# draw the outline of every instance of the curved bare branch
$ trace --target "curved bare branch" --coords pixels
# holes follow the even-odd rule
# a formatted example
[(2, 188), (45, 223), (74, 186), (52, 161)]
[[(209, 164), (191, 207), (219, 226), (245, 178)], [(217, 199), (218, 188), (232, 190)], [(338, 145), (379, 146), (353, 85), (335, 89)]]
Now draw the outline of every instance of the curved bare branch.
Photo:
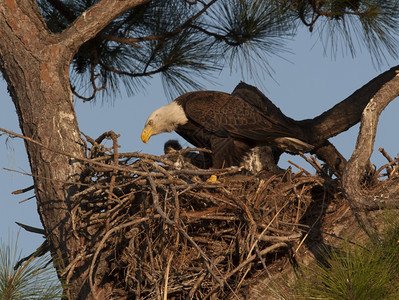
[(379, 116), (386, 106), (399, 95), (399, 71), (396, 71), (396, 75), (391, 80), (384, 84), (378, 92), (372, 98), (363, 111), (359, 133), (355, 149), (344, 171), (342, 182), (345, 193), (352, 208), (372, 210), (389, 207), (399, 207), (399, 199), (395, 195), (399, 192), (397, 187), (391, 190), (390, 196), (381, 197), (381, 195), (371, 195), (363, 193), (360, 184), (365, 167), (368, 163), (373, 150)]
[(150, 1), (151, 0), (133, 0), (127, 1), (101, 0), (92, 6), (76, 19), (71, 26), (59, 35), (66, 47), (74, 54), (83, 43), (91, 39), (113, 20), (121, 14), (129, 9), (141, 5)]
[(306, 120), (300, 121), (301, 126), (307, 127), (312, 144), (317, 144), (342, 132), (347, 130), (351, 127), (359, 122), (363, 111), (370, 101), (383, 86), (392, 80), (396, 76), (399, 69), (399, 64), (382, 73), (357, 90), (345, 99), (337, 104), (333, 107), (315, 118)]

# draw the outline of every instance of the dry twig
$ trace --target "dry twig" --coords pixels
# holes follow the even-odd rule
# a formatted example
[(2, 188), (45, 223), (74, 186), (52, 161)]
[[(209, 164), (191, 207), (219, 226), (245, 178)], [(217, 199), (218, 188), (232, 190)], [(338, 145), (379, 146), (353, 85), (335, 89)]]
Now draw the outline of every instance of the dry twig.
[[(332, 193), (326, 179), (312, 175), (304, 170), (295, 174), (277, 174), (268, 178), (261, 174), (249, 175), (241, 174), (236, 167), (219, 170), (202, 170), (189, 165), (177, 170), (172, 155), (158, 156), (134, 152), (119, 153), (116, 133), (109, 132), (96, 139), (86, 137), (82, 142), (88, 156), (83, 158), (70, 157), (84, 162), (86, 167), (77, 192), (72, 199), (71, 216), (73, 234), (82, 241), (82, 250), (63, 271), (67, 284), (80, 265), (90, 265), (86, 276), (94, 298), (101, 298), (96, 292), (96, 286), (109, 282), (119, 282), (113, 289), (118, 295), (133, 296), (137, 299), (163, 297), (198, 299), (213, 295), (218, 298), (225, 298), (228, 293), (233, 296), (246, 281), (268, 273), (267, 266), (294, 245), (298, 246), (302, 231), (296, 224), (306, 213), (312, 199), (309, 195), (315, 187), (324, 189), (324, 195)], [(220, 184), (213, 184), (206, 181), (211, 174), (217, 174)], [(107, 138), (112, 139), (112, 148), (101, 144)], [(189, 149), (189, 151), (206, 151), (203, 149)], [(40, 145), (35, 140), (27, 140)]]

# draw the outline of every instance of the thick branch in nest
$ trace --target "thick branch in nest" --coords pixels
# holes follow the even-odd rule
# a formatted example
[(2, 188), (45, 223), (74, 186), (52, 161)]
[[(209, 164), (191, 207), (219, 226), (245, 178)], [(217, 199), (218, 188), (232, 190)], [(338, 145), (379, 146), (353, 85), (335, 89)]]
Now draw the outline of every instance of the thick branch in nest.
[[(61, 273), (68, 283), (74, 273), (84, 266), (88, 266), (87, 278), (94, 297), (101, 298), (95, 288), (109, 282), (115, 283), (107, 297), (121, 297), (152, 298), (160, 295), (201, 299), (214, 294), (220, 298), (235, 294), (244, 283), (267, 273), (264, 267), (287, 252), (290, 247), (301, 248), (302, 229), (297, 226), (305, 215), (309, 219), (311, 203), (317, 199), (335, 198), (338, 193), (337, 181), (327, 176), (314, 176), (302, 170), (296, 174), (289, 172), (266, 177), (264, 173), (249, 175), (239, 173), (237, 169), (201, 170), (189, 165), (179, 170), (175, 168), (176, 153), (159, 157), (141, 153), (118, 153), (117, 134), (109, 131), (96, 140), (87, 137), (82, 143), (86, 148), (87, 158), (73, 158), (85, 163), (86, 169), (82, 175), (80, 189), (72, 199), (71, 215), (73, 234), (82, 241), (82, 250)], [(221, 184), (211, 184), (204, 180), (211, 174), (218, 174)], [(313, 157), (307, 160), (322, 174), (323, 170)], [(113, 140), (113, 146), (108, 148), (100, 144), (106, 137)], [(320, 220), (321, 213), (318, 209), (315, 223)], [(31, 143), (41, 144), (28, 138)]]

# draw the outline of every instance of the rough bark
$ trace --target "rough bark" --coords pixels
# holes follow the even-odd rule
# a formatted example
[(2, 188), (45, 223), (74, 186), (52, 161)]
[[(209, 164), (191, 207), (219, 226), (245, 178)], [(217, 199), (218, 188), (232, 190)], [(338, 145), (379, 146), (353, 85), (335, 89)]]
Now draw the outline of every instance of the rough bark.
[[(25, 136), (36, 141), (42, 145), (26, 141), (26, 147), (33, 176), (39, 214), (45, 230), (54, 262), (60, 277), (66, 284), (68, 299), (81, 299), (92, 298), (87, 278), (90, 264), (74, 266), (75, 272), (67, 277), (64, 271), (71, 265), (85, 247), (85, 240), (79, 237), (74, 231), (70, 213), (73, 203), (71, 197), (75, 192), (82, 168), (82, 162), (59, 153), (64, 152), (75, 158), (84, 156), (83, 150), (80, 144), (80, 133), (73, 106), (73, 100), (69, 82), (68, 69), (73, 56), (82, 44), (92, 38), (112, 20), (124, 11), (149, 1), (145, 0), (117, 1), (111, 0), (99, 1), (78, 18), (69, 28), (58, 34), (49, 31), (34, 0), (0, 0), (0, 68), (5, 79), (17, 112), (21, 129)], [(312, 120), (296, 121), (292, 124), (291, 119), (286, 118), (287, 122), (300, 128), (317, 147), (327, 149), (335, 153), (334, 148), (324, 140), (347, 129), (359, 121), (363, 109), (380, 88), (395, 77), (395, 69), (391, 69), (376, 78), (332, 109)], [(112, 283), (96, 287), (96, 299), (107, 299), (112, 287)], [(94, 271), (93, 278), (102, 271), (102, 265), (108, 263), (99, 255), (98, 266)], [(356, 165), (358, 160), (363, 161), (363, 157), (355, 156), (350, 166), (355, 165), (355, 170), (360, 170), (363, 164)], [(358, 182), (358, 173), (353, 179), (348, 171), (347, 183)]]
[(363, 192), (361, 181), (364, 174), (365, 167), (369, 162), (373, 149), (379, 117), (381, 113), (389, 103), (399, 96), (399, 71), (397, 70), (394, 77), (383, 85), (375, 95), (370, 100), (363, 112), (361, 120), (361, 124), (355, 148), (349, 160), (344, 172), (342, 180), (343, 186), (348, 200), (354, 210), (373, 210), (381, 208), (399, 208), (399, 186), (396, 179), (393, 180), (392, 184), (385, 184), (382, 190), (378, 189), (368, 193)]
[[(79, 161), (49, 150), (53, 149), (70, 154), (75, 157), (83, 157), (84, 153), (80, 143), (80, 133), (73, 105), (73, 100), (69, 81), (68, 68), (74, 54), (82, 43), (93, 37), (112, 20), (124, 11), (148, 1), (101, 1), (91, 7), (66, 30), (58, 35), (49, 31), (34, 0), (1, 0), (0, 5), (0, 68), (8, 85), (8, 89), (16, 108), (22, 133), (46, 147), (30, 142), (25, 143), (33, 176), (39, 214), (49, 242), (54, 263), (61, 279), (68, 282), (69, 299), (86, 298), (90, 290), (84, 286), (89, 266), (83, 266), (80, 274), (76, 273), (69, 279), (64, 278), (62, 271), (70, 264), (84, 246), (84, 241), (73, 234), (73, 224), (69, 213), (73, 204), (70, 200), (76, 189), (76, 182), (80, 176), (82, 165)], [(97, 294), (102, 295), (101, 290)]]
[[(62, 55), (63, 51), (58, 39), (47, 30), (45, 25), (36, 6), (30, 1), (7, 1), (1, 5), (1, 17), (4, 21), (0, 23), (1, 47), (1, 68), (8, 85), (8, 89), (16, 108), (21, 129), (24, 135), (33, 139), (50, 148), (58, 149), (76, 156), (82, 156), (82, 150), (79, 144), (79, 131), (69, 88), (68, 63)], [(78, 162), (70, 163), (68, 157), (61, 156), (37, 145), (26, 142), (26, 147), (34, 180), (39, 214), (47, 234), (55, 260), (60, 269), (66, 266), (69, 257), (77, 247), (73, 245), (73, 239), (69, 240), (65, 239), (71, 226), (67, 213), (69, 208), (68, 196), (72, 191), (73, 185), (67, 187), (64, 183), (68, 181), (73, 183), (75, 175), (79, 174), (81, 166)]]
[(378, 243), (379, 237), (377, 230), (371, 224), (367, 216), (367, 211), (385, 208), (399, 208), (399, 192), (398, 177), (394, 177), (393, 180), (387, 180), (384, 185), (379, 185), (371, 191), (364, 191), (364, 184), (361, 183), (364, 175), (364, 171), (369, 162), (373, 149), (379, 117), (385, 107), (399, 95), (399, 79), (398, 70), (394, 71), (395, 76), (383, 85), (375, 95), (370, 100), (363, 111), (359, 133), (354, 151), (345, 168), (342, 179), (342, 185), (347, 200), (359, 224), (371, 239)]

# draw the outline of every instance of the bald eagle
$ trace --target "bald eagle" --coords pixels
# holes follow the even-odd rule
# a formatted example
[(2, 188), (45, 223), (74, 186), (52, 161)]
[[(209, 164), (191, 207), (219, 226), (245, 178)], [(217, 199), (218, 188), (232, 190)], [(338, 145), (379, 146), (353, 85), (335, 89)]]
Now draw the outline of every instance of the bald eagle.
[[(307, 143), (303, 135), (294, 125), (293, 120), (286, 117), (275, 107), (282, 114), (276, 118), (275, 112), (269, 110), (266, 104), (249, 94), (243, 96), (241, 89), (236, 95), (214, 91), (201, 91), (186, 93), (177, 98), (169, 104), (159, 108), (152, 113), (147, 120), (141, 135), (142, 142), (147, 143), (151, 136), (161, 133), (174, 131), (196, 147), (207, 148), (212, 151), (211, 158), (213, 168), (219, 168), (239, 165), (244, 157), (252, 149), (258, 146), (271, 146), (286, 152), (293, 153), (309, 151), (314, 147)], [(239, 83), (248, 87), (256, 89), (243, 83)]]

